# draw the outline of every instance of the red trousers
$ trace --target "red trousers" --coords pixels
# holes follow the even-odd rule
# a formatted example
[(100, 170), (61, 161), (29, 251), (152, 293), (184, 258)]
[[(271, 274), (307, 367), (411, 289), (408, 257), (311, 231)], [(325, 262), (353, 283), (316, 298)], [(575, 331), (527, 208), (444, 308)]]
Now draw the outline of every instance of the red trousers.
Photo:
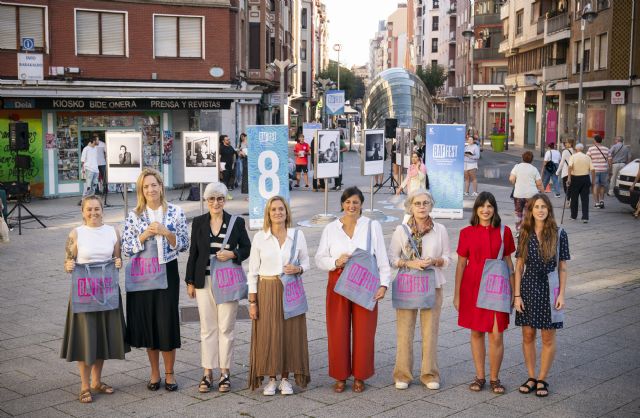
[(338, 269), (329, 273), (326, 301), (326, 317), (328, 340), (329, 376), (337, 380), (345, 380), (353, 375), (355, 379), (366, 380), (375, 374), (374, 360), (375, 338), (378, 310), (376, 305), (372, 312), (338, 294), (333, 290), (342, 270)]

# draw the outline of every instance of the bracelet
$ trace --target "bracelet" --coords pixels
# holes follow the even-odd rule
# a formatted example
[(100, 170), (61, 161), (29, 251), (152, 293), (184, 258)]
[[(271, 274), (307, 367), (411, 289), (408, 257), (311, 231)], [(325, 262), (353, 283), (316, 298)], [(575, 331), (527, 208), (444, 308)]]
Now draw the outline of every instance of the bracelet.
[(514, 297), (516, 297), (520, 298), (522, 296), (518, 295), (514, 295)]
[(257, 305), (257, 301), (249, 301), (249, 305)]

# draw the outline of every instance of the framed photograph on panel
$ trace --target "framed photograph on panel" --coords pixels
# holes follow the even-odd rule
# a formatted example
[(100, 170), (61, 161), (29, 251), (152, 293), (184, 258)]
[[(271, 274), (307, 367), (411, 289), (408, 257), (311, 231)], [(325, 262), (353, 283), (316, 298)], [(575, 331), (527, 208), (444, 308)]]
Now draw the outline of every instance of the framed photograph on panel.
[(315, 153), (317, 171), (315, 174), (316, 179), (331, 178), (338, 177), (340, 169), (339, 167), (340, 153), (340, 130), (318, 130), (316, 133), (316, 140), (314, 144), (316, 148)]
[(107, 177), (108, 183), (135, 183), (142, 169), (142, 134), (140, 131), (134, 132), (115, 132), (105, 131), (108, 174)]
[(219, 162), (218, 158), (219, 132), (183, 132), (182, 135), (184, 162), (184, 181), (187, 183), (207, 183), (219, 181)]
[(383, 174), (384, 168), (384, 130), (379, 129), (377, 130), (366, 130), (363, 132), (364, 142), (363, 152), (361, 158), (362, 167), (361, 174), (364, 175), (374, 175)]

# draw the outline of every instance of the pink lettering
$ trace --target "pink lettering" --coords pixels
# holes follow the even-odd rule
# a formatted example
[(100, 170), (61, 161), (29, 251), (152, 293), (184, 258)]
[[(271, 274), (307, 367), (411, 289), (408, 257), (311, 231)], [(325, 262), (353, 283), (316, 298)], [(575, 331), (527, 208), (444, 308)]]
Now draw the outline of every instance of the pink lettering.
[(397, 286), (398, 292), (403, 293), (427, 293), (429, 290), (428, 280), (428, 276), (418, 276), (407, 274), (401, 274), (396, 278), (397, 282)]
[(157, 257), (148, 258), (140, 257), (136, 257), (131, 260), (131, 268), (130, 273), (132, 277), (139, 277), (143, 279), (151, 279), (151, 277), (143, 277), (143, 276), (156, 274), (156, 273), (160, 272), (161, 267)]
[(486, 287), (485, 289), (487, 293), (501, 295), (510, 295), (511, 293), (510, 285), (507, 279), (503, 276), (494, 274), (490, 274), (487, 278)]
[(112, 279), (111, 277), (102, 278), (104, 277), (93, 278), (89, 277), (82, 277), (77, 279), (77, 295), (81, 300), (86, 301), (92, 297), (102, 298), (105, 294), (106, 296), (113, 294)]
[(241, 267), (236, 267), (232, 268), (222, 268), (216, 270), (216, 280), (220, 289), (233, 287), (238, 284), (243, 282), (242, 269)]
[(555, 287), (553, 290), (554, 294), (554, 305), (556, 304), (558, 299), (559, 293), (559, 287)]
[(296, 280), (287, 283), (285, 290), (285, 297), (287, 303), (292, 303), (297, 301), (301, 299), (304, 294), (303, 288), (302, 287), (300, 281)]
[(348, 273), (347, 280), (352, 283), (358, 287), (365, 288), (369, 291), (374, 291), (377, 283), (377, 280), (375, 276), (368, 271), (370, 270), (359, 264), (355, 263), (351, 265)]

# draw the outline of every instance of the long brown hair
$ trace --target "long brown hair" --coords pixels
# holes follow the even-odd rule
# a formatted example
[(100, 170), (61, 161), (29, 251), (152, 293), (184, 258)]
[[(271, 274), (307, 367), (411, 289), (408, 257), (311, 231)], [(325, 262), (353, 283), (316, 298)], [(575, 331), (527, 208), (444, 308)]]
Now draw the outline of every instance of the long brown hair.
[(166, 214), (168, 204), (165, 198), (165, 191), (162, 176), (157, 170), (148, 167), (144, 167), (136, 182), (137, 205), (134, 210), (137, 216), (141, 216), (147, 207), (147, 203), (143, 193), (143, 184), (145, 177), (150, 176), (154, 176), (160, 186), (160, 197), (162, 204), (163, 210)]
[(525, 216), (520, 231), (518, 246), (519, 246), (519, 253), (525, 263), (527, 262), (528, 249), (531, 237), (535, 234), (535, 220), (533, 214), (533, 209), (537, 200), (542, 200), (548, 209), (548, 215), (545, 220), (539, 244), (539, 252), (544, 262), (549, 262), (555, 258), (558, 237), (557, 226), (554, 216), (553, 207), (549, 198), (544, 194), (539, 193), (528, 199), (525, 209)]

